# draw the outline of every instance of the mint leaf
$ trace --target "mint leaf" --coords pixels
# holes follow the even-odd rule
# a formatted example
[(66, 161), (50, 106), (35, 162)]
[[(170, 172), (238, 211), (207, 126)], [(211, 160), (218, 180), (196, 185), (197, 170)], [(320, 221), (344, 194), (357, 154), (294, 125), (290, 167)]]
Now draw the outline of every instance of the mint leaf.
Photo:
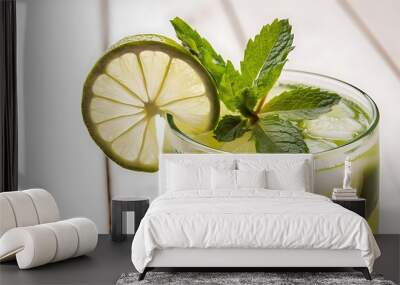
[[(264, 97), (265, 99), (269, 91), (271, 90), (278, 79), (283, 69), (285, 62), (277, 64), (273, 67), (272, 67), (265, 73), (263, 77), (258, 79), (256, 83), (257, 97), (260, 98)], [(264, 99), (260, 102), (260, 106), (263, 105)]]
[(259, 153), (308, 153), (309, 149), (304, 141), (300, 130), (288, 121), (282, 119), (277, 115), (268, 115), (259, 119), (259, 120), (255, 125), (252, 131), (252, 135), (255, 140), (256, 151)]
[(190, 27), (185, 21), (178, 17), (176, 17), (170, 21), (174, 28), (177, 36), (182, 42), (183, 46), (193, 55), (198, 59), (211, 75), (214, 79), (217, 84), (219, 84), (225, 71), (225, 62), (223, 58), (216, 52), (208, 41), (204, 38), (202, 38), (198, 32)]
[(263, 27), (258, 35), (255, 36), (254, 40), (249, 40), (245, 52), (243, 61), (241, 63), (241, 71), (243, 79), (246, 82), (247, 86), (257, 86), (258, 90), (258, 97), (265, 96), (275, 83), (279, 76), (287, 59), (288, 54), (293, 48), (292, 44), (294, 35), (291, 32), (291, 26), (287, 20), (278, 20), (276, 19), (270, 24)]
[(263, 107), (262, 111), (263, 113), (272, 112), (278, 113), (282, 117), (291, 120), (316, 119), (320, 115), (324, 113), (329, 112), (334, 105), (338, 104), (341, 98), (338, 94), (328, 91), (313, 87), (300, 86), (285, 92), (273, 98)]
[(230, 111), (235, 112), (239, 103), (240, 99), (238, 97), (238, 92), (241, 88), (240, 83), (240, 75), (238, 71), (234, 67), (231, 61), (228, 60), (227, 62), (225, 71), (220, 82), (218, 90), (219, 90), (219, 97), (221, 100)]
[(233, 140), (242, 136), (248, 130), (246, 126), (246, 120), (244, 120), (239, 116), (225, 115), (219, 122), (215, 130), (214, 131), (214, 137), (219, 141), (226, 142), (233, 141)]

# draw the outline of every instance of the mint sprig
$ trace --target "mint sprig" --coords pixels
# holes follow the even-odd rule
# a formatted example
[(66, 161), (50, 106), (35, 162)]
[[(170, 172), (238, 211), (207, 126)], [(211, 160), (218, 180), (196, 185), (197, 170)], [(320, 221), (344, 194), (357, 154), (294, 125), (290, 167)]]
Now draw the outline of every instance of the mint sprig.
[(291, 26), (287, 20), (275, 20), (274, 22), (263, 27), (259, 34), (255, 36), (254, 40), (250, 39), (244, 53), (244, 58), (240, 63), (241, 68), (240, 72), (235, 69), (232, 63), (228, 61), (225, 71), (219, 86), (219, 92), (221, 101), (226, 105), (228, 109), (234, 112), (239, 111), (243, 116), (254, 119), (259, 108), (255, 109), (257, 101), (261, 98), (260, 102), (262, 102), (279, 77), (289, 53), (293, 48), (293, 34), (291, 34)]
[(246, 132), (251, 131), (257, 152), (289, 152), (300, 153), (309, 151), (303, 137), (302, 131), (291, 122), (308, 119), (315, 119), (320, 115), (330, 111), (332, 107), (340, 101), (341, 97), (335, 93), (317, 88), (297, 85), (267, 101), (267, 96), (276, 83), (287, 60), (288, 54), (294, 49), (292, 27), (287, 20), (274, 20), (271, 24), (263, 26), (260, 32), (254, 38), (249, 40), (244, 53), (244, 57), (240, 64), (240, 71), (235, 68), (231, 61), (226, 61), (213, 48), (209, 42), (180, 18), (176, 18), (171, 21), (178, 37), (182, 42), (183, 46), (206, 68), (216, 83), (220, 99), (224, 104), (234, 115), (226, 115), (219, 122), (214, 131), (214, 136), (218, 141), (225, 142), (231, 141), (242, 136)]

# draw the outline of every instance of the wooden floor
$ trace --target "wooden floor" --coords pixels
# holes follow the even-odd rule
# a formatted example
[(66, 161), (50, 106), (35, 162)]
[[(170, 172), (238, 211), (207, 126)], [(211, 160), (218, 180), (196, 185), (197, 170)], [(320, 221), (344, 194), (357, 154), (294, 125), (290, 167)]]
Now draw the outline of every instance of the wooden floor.
[[(81, 284), (115, 284), (121, 274), (125, 272), (133, 272), (134, 268), (131, 262), (130, 255), (131, 238), (123, 242), (119, 243), (112, 242), (109, 235), (101, 235), (99, 238), (99, 243), (96, 250), (89, 255), (44, 266), (28, 270), (19, 270), (15, 262), (11, 262), (0, 264), (0, 285), (23, 284)], [(375, 273), (383, 274), (385, 278), (393, 281), (397, 284), (400, 280), (400, 235), (378, 235), (376, 238), (383, 255), (376, 261), (375, 268)], [(332, 268), (330, 271), (336, 270)], [(343, 269), (337, 270), (342, 271)]]

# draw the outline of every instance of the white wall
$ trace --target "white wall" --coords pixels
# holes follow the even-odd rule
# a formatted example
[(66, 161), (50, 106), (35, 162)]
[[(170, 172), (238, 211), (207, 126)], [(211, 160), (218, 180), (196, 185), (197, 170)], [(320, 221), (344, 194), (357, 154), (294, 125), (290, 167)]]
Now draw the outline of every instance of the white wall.
[(89, 69), (102, 52), (102, 36), (99, 0), (72, 0), (67, 1), (55, 0), (17, 1), (18, 29), (18, 68), (20, 159), (19, 188), (42, 187), (48, 190), (55, 196), (63, 217), (85, 216), (94, 220), (102, 233), (108, 230), (105, 179), (104, 156), (90, 139), (83, 124), (80, 107), (82, 84)]
[[(203, 1), (163, 0), (134, 1), (130, 0), (68, 0), (17, 0), (18, 24), (19, 103), (20, 147), (20, 188), (42, 186), (54, 194), (65, 217), (81, 215), (93, 218), (102, 233), (108, 231), (108, 210), (106, 200), (106, 189), (104, 156), (89, 136), (83, 124), (80, 112), (80, 102), (82, 85), (86, 75), (104, 48), (104, 39), (110, 44), (127, 35), (139, 33), (161, 33), (174, 38), (174, 32), (168, 21), (176, 16), (185, 18), (210, 40), (223, 55), (238, 64), (246, 38), (254, 35), (262, 25), (277, 17), (289, 17), (294, 27), (296, 48), (290, 57), (289, 67), (308, 70), (338, 77), (356, 85), (368, 92), (379, 105), (381, 113), (382, 172), (380, 233), (400, 233), (400, 181), (397, 173), (400, 168), (400, 153), (395, 136), (399, 129), (400, 82), (365, 36), (336, 1), (320, 1), (303, 0), (301, 6), (294, 6), (293, 0), (273, 1), (254, 0), (251, 5), (244, 0), (207, 0)], [(125, 170), (111, 162), (110, 174), (112, 195), (147, 196), (153, 199), (157, 193), (157, 175)], [(105, 12), (101, 9), (109, 5)]]

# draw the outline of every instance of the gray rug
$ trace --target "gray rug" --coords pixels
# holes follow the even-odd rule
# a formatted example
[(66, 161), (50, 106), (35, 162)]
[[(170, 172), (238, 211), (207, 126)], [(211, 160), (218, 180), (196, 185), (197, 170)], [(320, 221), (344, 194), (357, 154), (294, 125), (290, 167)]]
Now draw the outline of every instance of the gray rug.
[(222, 272), (148, 272), (144, 280), (137, 282), (138, 273), (134, 273), (122, 274), (116, 285), (136, 285), (155, 284), (160, 285), (167, 284), (176, 285), (195, 284), (232, 285), (236, 284), (244, 285), (249, 284), (286, 285), (309, 284), (325, 284), (332, 285), (363, 284), (396, 285), (392, 281), (384, 280), (382, 276), (378, 275), (372, 275), (373, 281), (366, 280), (360, 272), (320, 272), (316, 273), (308, 272)]

